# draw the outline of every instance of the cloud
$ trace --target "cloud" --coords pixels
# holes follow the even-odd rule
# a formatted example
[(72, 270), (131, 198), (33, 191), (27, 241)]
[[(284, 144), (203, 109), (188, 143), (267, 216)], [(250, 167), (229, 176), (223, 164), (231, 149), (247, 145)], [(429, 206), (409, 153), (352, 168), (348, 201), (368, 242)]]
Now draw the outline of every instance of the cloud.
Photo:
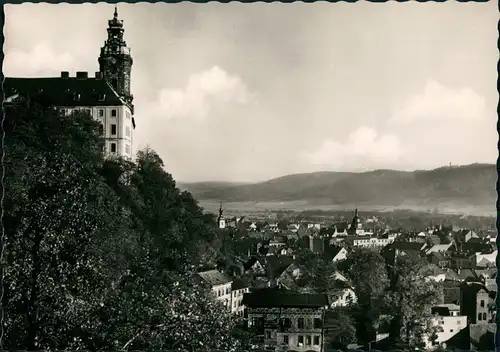
[(204, 119), (210, 112), (216, 104), (225, 103), (233, 103), (242, 104), (248, 101), (249, 96), (246, 87), (238, 76), (233, 76), (215, 65), (210, 69), (200, 73), (191, 75), (184, 89), (162, 89), (159, 93), (159, 98), (156, 113), (168, 118), (178, 118), (187, 117), (195, 119)]
[(22, 76), (26, 77), (40, 75), (44, 73), (52, 73), (64, 70), (71, 71), (75, 66), (75, 64), (73, 56), (67, 53), (63, 53), (59, 54), (54, 52), (50, 45), (45, 43), (41, 43), (34, 46), (30, 52), (26, 52), (18, 49), (5, 50), (5, 56), (3, 66), (3, 71), (5, 76)]
[(385, 134), (380, 136), (375, 129), (367, 127), (360, 127), (349, 135), (346, 141), (342, 142), (332, 139), (325, 140), (319, 148), (312, 152), (307, 152), (302, 154), (311, 164), (319, 166), (324, 166), (344, 168), (350, 168), (354, 167), (359, 168), (360, 164), (364, 166), (368, 163), (374, 165), (389, 165), (397, 161), (402, 156), (402, 146), (398, 137), (394, 135)]
[(423, 92), (412, 97), (395, 109), (390, 121), (392, 123), (406, 123), (422, 122), (426, 123), (433, 122), (455, 122), (459, 123), (483, 121), (487, 116), (485, 99), (469, 88), (452, 89), (444, 86), (435, 81), (429, 81), (424, 88)]

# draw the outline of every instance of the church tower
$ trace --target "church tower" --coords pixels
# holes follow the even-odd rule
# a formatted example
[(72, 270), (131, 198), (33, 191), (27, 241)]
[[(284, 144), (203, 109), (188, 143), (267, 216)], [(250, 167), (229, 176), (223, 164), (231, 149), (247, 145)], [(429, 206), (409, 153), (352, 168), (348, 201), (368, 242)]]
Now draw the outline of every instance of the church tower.
[(127, 47), (123, 37), (124, 34), (123, 21), (118, 19), (117, 7), (115, 5), (114, 18), (108, 21), (108, 37), (100, 51), (100, 55), (98, 60), (101, 74), (126, 103), (130, 106), (133, 112), (133, 104), (132, 106), (133, 97), (130, 91), (131, 70), (133, 62), (130, 52), (130, 48)]

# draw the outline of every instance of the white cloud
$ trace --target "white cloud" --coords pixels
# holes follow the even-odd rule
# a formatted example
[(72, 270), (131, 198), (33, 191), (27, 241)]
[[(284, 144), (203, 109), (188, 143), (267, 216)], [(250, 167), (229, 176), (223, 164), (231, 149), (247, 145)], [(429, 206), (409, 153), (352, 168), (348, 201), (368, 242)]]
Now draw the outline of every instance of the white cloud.
[[(389, 165), (397, 161), (402, 154), (402, 147), (399, 138), (394, 135), (379, 135), (376, 130), (366, 127), (361, 127), (348, 135), (347, 141), (341, 142), (333, 139), (325, 140), (317, 151), (303, 153), (303, 155), (312, 165), (346, 168), (358, 167), (361, 165), (367, 166), (378, 165), (381, 167)], [(366, 165), (367, 162), (372, 165)]]
[(452, 89), (444, 86), (435, 81), (428, 81), (423, 92), (412, 97), (395, 109), (390, 121), (393, 123), (404, 123), (423, 122), (425, 123), (447, 121), (461, 123), (482, 121), (487, 117), (485, 99), (469, 88)]
[(159, 99), (156, 113), (164, 117), (168, 118), (189, 117), (195, 119), (202, 119), (207, 116), (215, 104), (222, 103), (236, 103), (241, 104), (247, 102), (248, 98), (247, 89), (239, 77), (230, 75), (219, 67), (215, 66), (210, 69), (200, 73), (191, 75), (184, 89), (164, 89), (159, 92)]
[(25, 77), (41, 75), (44, 73), (52, 73), (64, 70), (71, 71), (75, 65), (73, 56), (67, 53), (56, 54), (49, 45), (45, 43), (40, 43), (33, 47), (30, 52), (26, 52), (16, 49), (5, 50), (5, 56), (3, 66), (3, 71), (5, 76), (15, 77), (16, 76), (25, 76)]

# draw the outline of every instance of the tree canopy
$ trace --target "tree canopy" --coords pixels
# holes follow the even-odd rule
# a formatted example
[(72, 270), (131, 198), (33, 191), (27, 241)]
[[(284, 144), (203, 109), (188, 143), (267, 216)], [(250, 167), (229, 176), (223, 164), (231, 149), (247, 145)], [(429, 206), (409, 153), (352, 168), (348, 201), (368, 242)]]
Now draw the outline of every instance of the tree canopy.
[(2, 303), (6, 311), (4, 349), (39, 349), (135, 349), (150, 350), (157, 349), (230, 348), (232, 321), (227, 308), (222, 307), (195, 278), (196, 269), (214, 261), (214, 254), (209, 249), (216, 237), (215, 220), (205, 214), (191, 195), (178, 189), (172, 176), (165, 171), (162, 159), (151, 149), (140, 150), (135, 161), (106, 157), (102, 151), (103, 142), (99, 130), (99, 124), (83, 111), (66, 115), (37, 101), (25, 99), (7, 108), (4, 124), (5, 140), (5, 197), (3, 207), (6, 252), (3, 258), (4, 275)]

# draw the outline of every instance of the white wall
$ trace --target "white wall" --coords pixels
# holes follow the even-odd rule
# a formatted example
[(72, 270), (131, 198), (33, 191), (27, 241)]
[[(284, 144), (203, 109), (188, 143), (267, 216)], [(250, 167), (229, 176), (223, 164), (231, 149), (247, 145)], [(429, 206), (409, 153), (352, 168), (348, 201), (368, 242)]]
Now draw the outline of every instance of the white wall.
[(231, 298), (232, 294), (231, 287), (232, 282), (229, 282), (229, 283), (221, 285), (214, 286), (212, 287), (212, 291), (214, 292), (216, 299), (224, 303), (225, 306), (230, 310), (231, 310)]
[[(125, 105), (121, 106), (82, 106), (71, 108), (63, 108), (69, 113), (75, 110), (90, 110), (91, 116), (95, 119), (103, 124), (104, 130), (104, 137), (106, 141), (105, 151), (111, 154), (111, 147), (113, 143), (116, 145), (116, 153), (125, 157), (133, 157), (133, 136), (132, 113), (128, 106)], [(116, 134), (112, 135), (112, 125), (116, 125)], [(114, 117), (113, 111), (117, 111)]]
[[(467, 327), (467, 316), (440, 316), (433, 319), (433, 324), (441, 327), (442, 331), (437, 333), (437, 338), (436, 342), (439, 344), (443, 343), (458, 333), (458, 332)], [(430, 342), (431, 341), (427, 341), (427, 347), (429, 348), (432, 346)]]

